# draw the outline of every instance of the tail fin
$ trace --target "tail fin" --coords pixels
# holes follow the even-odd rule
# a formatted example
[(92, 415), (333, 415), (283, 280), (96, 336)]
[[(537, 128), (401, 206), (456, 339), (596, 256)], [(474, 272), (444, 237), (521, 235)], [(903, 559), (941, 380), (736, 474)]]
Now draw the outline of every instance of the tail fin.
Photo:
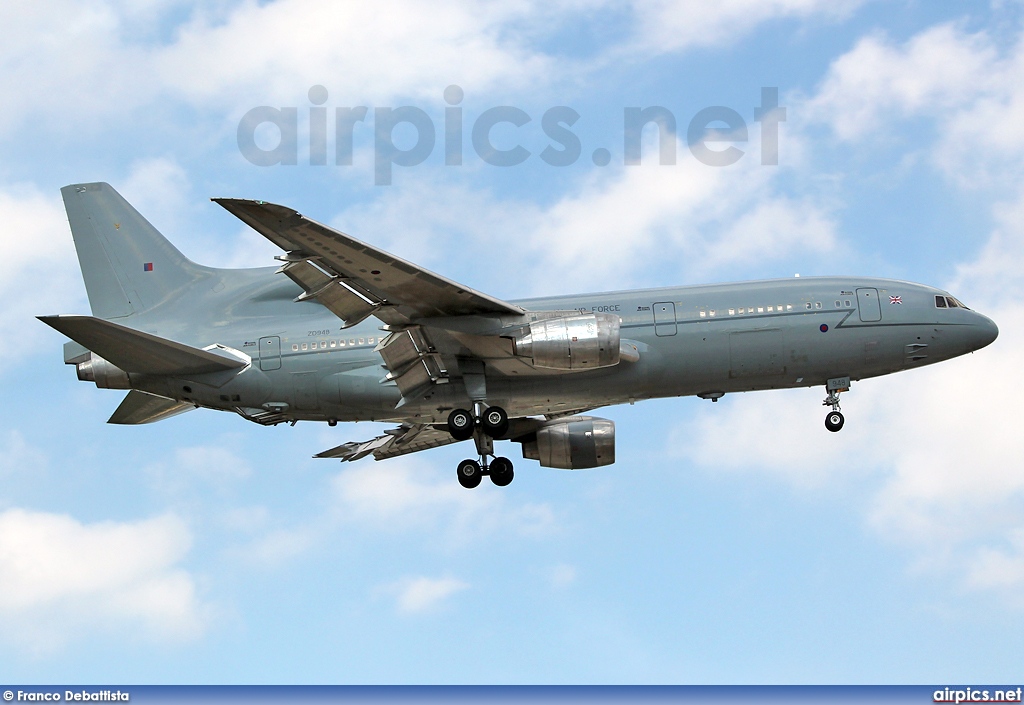
[(107, 183), (72, 184), (61, 189), (92, 311), (95, 316), (106, 319), (125, 317), (153, 307), (172, 297), (174, 293), (197, 279), (207, 270), (187, 259), (115, 190)]

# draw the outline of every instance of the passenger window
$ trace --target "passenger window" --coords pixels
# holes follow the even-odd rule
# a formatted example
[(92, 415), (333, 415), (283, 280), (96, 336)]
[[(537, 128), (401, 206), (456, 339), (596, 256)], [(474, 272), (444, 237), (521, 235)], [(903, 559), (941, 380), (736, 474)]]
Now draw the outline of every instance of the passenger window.
[(851, 300), (845, 300), (845, 302), (844, 303), (847, 308), (851, 307)]
[(836, 309), (841, 307), (841, 301), (839, 300), (835, 300), (834, 304)]
[(812, 304), (809, 302), (808, 301), (805, 305), (807, 310), (811, 310), (812, 308)]
[(333, 340), (330, 341), (330, 346), (332, 349), (336, 347), (337, 345), (337, 341)]
[(793, 307), (791, 306), (793, 305), (786, 305), (786, 309), (787, 311), (791, 311)]
[(699, 313), (699, 317), (703, 318), (706, 317), (706, 312), (703, 310), (702, 309)]
[(327, 347), (327, 342), (325, 341), (321, 341), (320, 344), (320, 348), (322, 349), (326, 349)]
[(771, 313), (773, 312), (774, 308), (773, 306), (768, 306), (767, 309), (768, 312)]
[(349, 339), (349, 341), (348, 341), (350, 346), (354, 346), (356, 344), (356, 340), (354, 339)]
[(764, 313), (764, 307), (758, 307), (757, 310), (758, 313)]
[(716, 315), (716, 311), (713, 309), (709, 311), (709, 315), (710, 317), (714, 317)]
[(730, 308), (729, 310), (728, 308), (728, 313), (730, 316), (735, 315), (736, 311), (734, 308)]
[(820, 302), (815, 302), (815, 308), (818, 309), (822, 309), (822, 303)]
[(294, 351), (298, 351), (299, 349), (299, 348), (298, 344), (293, 344), (292, 346), (292, 350)]
[(308, 347), (307, 343), (302, 343), (301, 345), (301, 349), (304, 351), (308, 349)]
[(375, 339), (374, 337), (370, 337), (369, 339), (368, 337), (368, 344), (374, 345), (373, 344), (375, 343)]
[(936, 307), (941, 308), (947, 308), (947, 303), (944, 296), (936, 295), (935, 298), (935, 303)]
[(365, 344), (365, 339), (361, 338), (359, 340), (359, 344), (361, 345)]

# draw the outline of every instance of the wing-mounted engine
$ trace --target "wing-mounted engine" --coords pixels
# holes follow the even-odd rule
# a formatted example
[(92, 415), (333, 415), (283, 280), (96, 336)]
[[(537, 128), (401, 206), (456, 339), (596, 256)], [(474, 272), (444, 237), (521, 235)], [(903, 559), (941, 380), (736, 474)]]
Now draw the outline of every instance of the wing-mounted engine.
[(578, 416), (548, 421), (527, 438), (518, 439), (522, 444), (524, 458), (538, 460), (541, 466), (564, 469), (583, 469), (609, 465), (615, 463), (615, 430), (613, 421), (594, 417)]
[(536, 321), (521, 329), (511, 336), (516, 356), (529, 359), (534, 367), (561, 370), (582, 370), (616, 366), (620, 360), (620, 320), (618, 316), (601, 313), (590, 313), (549, 318)]

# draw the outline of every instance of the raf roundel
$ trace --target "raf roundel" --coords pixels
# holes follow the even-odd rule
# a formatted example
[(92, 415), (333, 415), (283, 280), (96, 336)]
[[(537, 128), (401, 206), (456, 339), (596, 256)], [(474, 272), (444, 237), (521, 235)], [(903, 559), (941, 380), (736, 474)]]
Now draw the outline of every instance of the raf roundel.
[(819, 328), (819, 330), (823, 333), (827, 332), (829, 329), (827, 324), (821, 324)]

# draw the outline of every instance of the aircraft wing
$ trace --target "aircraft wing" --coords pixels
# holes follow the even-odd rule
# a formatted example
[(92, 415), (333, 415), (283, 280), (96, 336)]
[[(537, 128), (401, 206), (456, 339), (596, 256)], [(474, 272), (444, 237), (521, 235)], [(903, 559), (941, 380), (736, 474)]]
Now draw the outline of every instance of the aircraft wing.
[(349, 327), (373, 315), (389, 324), (401, 325), (425, 318), (470, 315), (521, 315), (521, 308), (459, 284), (310, 219), (287, 207), (254, 200), (218, 198), (213, 200), (284, 250), (282, 271), (305, 290), (300, 300), (315, 299), (332, 311)]
[(331, 458), (346, 461), (355, 461), (372, 454), (376, 460), (382, 460), (457, 442), (446, 430), (439, 430), (430, 425), (405, 423), (398, 428), (389, 430), (383, 435), (364, 442), (349, 442), (315, 455), (314, 458)]

